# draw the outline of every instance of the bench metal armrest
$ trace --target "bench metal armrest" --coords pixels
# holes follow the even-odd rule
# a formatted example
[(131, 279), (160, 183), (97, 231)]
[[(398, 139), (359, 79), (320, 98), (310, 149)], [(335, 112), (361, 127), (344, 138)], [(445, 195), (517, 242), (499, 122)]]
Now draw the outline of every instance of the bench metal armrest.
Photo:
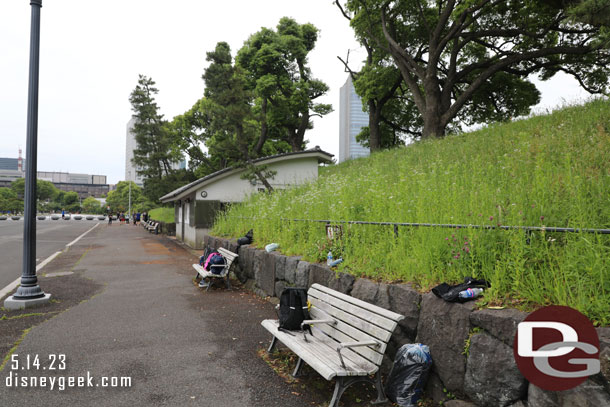
[(366, 346), (371, 346), (380, 347), (381, 345), (382, 344), (378, 341), (374, 340), (367, 340), (369, 341), (353, 342), (349, 342), (341, 343), (337, 346), (336, 350), (339, 356), (341, 364), (343, 368), (346, 368), (341, 352), (342, 349), (355, 347)]
[(305, 329), (304, 331), (304, 327), (305, 325), (326, 324), (330, 324), (334, 325), (338, 322), (334, 319), (330, 318), (328, 319), (308, 320), (304, 320), (301, 324), (301, 329), (303, 332), (303, 334), (305, 342), (307, 342), (306, 333)]
[[(223, 271), (226, 266), (227, 265), (221, 264), (217, 265), (210, 265), (210, 271), (214, 268), (218, 269), (219, 267), (221, 270), (221, 272), (217, 274), (219, 276), (223, 274)], [(217, 273), (212, 273), (215, 274)]]

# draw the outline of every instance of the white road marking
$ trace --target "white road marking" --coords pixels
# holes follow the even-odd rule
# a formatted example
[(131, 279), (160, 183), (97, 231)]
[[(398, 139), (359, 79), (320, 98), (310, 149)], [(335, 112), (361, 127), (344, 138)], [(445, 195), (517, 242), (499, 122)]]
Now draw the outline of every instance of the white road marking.
[[(19, 286), (21, 281), (21, 276), (16, 279), (16, 280), (12, 282), (2, 289), (0, 291), (0, 300), (2, 300), (8, 293), (12, 292), (15, 288)], [(53, 254), (36, 266), (36, 274), (45, 266), (61, 253), (61, 251)], [(98, 223), (71, 242), (66, 245), (66, 247), (70, 247), (76, 243), (87, 234), (97, 227), (100, 224)]]

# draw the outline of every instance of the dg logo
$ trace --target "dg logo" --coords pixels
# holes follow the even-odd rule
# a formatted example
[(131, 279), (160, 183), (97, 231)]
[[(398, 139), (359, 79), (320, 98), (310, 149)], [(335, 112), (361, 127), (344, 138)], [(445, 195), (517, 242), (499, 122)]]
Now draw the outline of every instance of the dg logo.
[(525, 320), (518, 325), (514, 343), (514, 356), (519, 369), (526, 379), (535, 385), (545, 390), (556, 391), (566, 390), (577, 386), (583, 382), (590, 376), (600, 372), (599, 348), (599, 340), (596, 330), (587, 317), (572, 308), (564, 306), (548, 306), (531, 313)]

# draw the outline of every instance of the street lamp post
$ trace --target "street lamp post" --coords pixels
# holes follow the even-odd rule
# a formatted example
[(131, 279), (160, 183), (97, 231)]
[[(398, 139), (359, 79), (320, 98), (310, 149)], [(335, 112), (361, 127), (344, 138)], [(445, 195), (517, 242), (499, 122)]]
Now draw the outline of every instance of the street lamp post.
[(129, 180), (128, 178), (129, 186), (129, 207), (128, 211), (129, 221), (131, 221), (131, 223), (133, 223), (131, 211), (131, 171), (128, 172), (129, 176)]
[(31, 22), (29, 82), (27, 118), (26, 165), (26, 177), (24, 201), (25, 205), (24, 222), (23, 255), (23, 262), (21, 283), (16, 293), (5, 300), (4, 306), (8, 309), (20, 309), (49, 302), (51, 295), (42, 291), (38, 284), (36, 273), (36, 190), (37, 168), (37, 141), (38, 107), (39, 65), (40, 30), (40, 16), (42, 4), (42, 0), (31, 0)]

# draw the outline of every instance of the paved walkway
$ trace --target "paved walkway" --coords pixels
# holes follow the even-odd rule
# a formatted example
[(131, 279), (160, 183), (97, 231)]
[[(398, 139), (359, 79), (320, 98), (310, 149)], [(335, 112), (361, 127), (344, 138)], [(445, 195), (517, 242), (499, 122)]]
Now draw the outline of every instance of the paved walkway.
[[(33, 405), (60, 406), (308, 406), (314, 404), (307, 394), (297, 393), (277, 375), (257, 354), (258, 349), (268, 346), (269, 336), (260, 325), (261, 320), (275, 315), (272, 305), (256, 298), (246, 291), (220, 289), (203, 292), (192, 284), (194, 256), (165, 237), (150, 235), (140, 227), (114, 224), (110, 227), (101, 225), (43, 269), (42, 273), (73, 271), (72, 276), (40, 277), (40, 286), (57, 300), (48, 309), (69, 303), (69, 297), (81, 292), (82, 301), (33, 327), (14, 351), (21, 365), (16, 368), (10, 360), (0, 374), (0, 403), (3, 407)], [(61, 376), (83, 376), (86, 384), (90, 375), (95, 387), (59, 389)], [(21, 388), (15, 386), (16, 376), (23, 377), (47, 377), (46, 387)], [(131, 377), (131, 388), (102, 388), (103, 377)], [(49, 370), (54, 355), (66, 354), (65, 370)], [(32, 363), (36, 355), (41, 363), (37, 370)], [(13, 379), (12, 387), (7, 387), (7, 377)], [(44, 307), (27, 312), (46, 312)], [(54, 390), (50, 390), (50, 381), (55, 378)], [(31, 359), (30, 367), (25, 369), (28, 355)]]

